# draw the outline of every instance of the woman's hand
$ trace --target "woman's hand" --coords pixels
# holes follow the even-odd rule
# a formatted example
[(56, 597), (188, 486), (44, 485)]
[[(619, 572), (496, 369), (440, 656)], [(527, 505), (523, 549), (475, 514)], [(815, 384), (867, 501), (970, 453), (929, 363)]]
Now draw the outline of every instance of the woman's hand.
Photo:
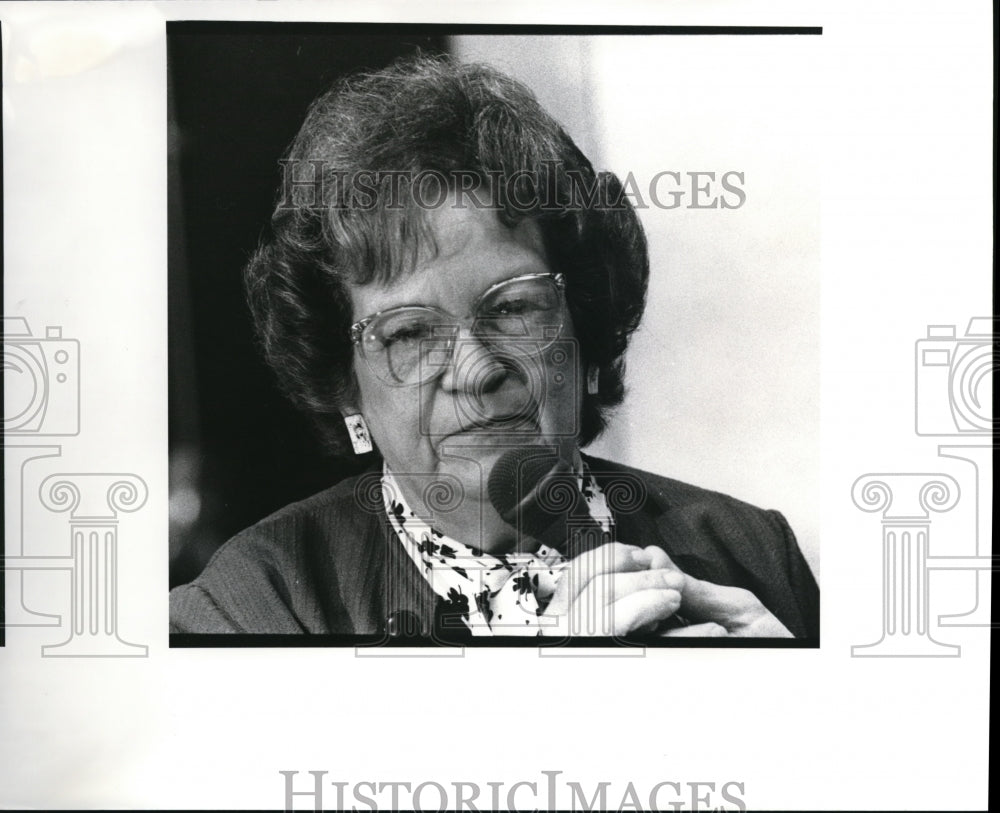
[(560, 578), (558, 586), (548, 606), (539, 619), (545, 635), (578, 636), (622, 636), (645, 627), (655, 626), (675, 613), (682, 602), (682, 588), (688, 578), (675, 567), (651, 567), (652, 559), (648, 552), (635, 546), (618, 543), (609, 543), (582, 554), (570, 561)]
[(660, 547), (650, 546), (642, 550), (649, 558), (650, 568), (658, 569), (665, 568), (682, 576), (680, 613), (686, 618), (699, 623), (666, 631), (663, 635), (673, 637), (793, 637), (787, 628), (769, 611), (751, 591), (741, 588), (718, 585), (683, 574)]
[(619, 637), (635, 632), (651, 632), (678, 612), (694, 623), (662, 632), (668, 637), (792, 637), (791, 633), (760, 601), (751, 591), (741, 588), (719, 585), (692, 577), (682, 572), (661, 548), (652, 545), (644, 549), (621, 543), (609, 543), (582, 554), (571, 561), (561, 576), (558, 587), (540, 619), (545, 635)]

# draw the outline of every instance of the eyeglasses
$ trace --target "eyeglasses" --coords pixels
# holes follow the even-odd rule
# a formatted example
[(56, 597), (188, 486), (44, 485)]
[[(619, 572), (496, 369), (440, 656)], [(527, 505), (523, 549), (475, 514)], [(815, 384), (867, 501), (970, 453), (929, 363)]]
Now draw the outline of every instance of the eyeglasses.
[[(384, 382), (394, 385), (415, 385), (427, 382), (441, 375), (450, 363), (460, 328), (459, 320), (439, 309), (426, 306), (406, 306), (382, 311), (360, 320), (350, 327), (350, 337), (374, 374)], [(565, 281), (561, 273), (538, 273), (517, 276), (492, 285), (478, 299), (473, 310), (471, 334), (478, 341), (495, 352), (537, 355), (550, 346), (558, 338), (565, 321), (564, 295)]]

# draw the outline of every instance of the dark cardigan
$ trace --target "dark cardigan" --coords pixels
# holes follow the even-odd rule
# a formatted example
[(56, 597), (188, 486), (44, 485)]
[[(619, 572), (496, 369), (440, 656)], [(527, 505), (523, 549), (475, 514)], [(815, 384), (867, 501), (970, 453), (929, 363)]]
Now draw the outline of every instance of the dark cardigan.
[[(176, 587), (170, 594), (171, 633), (333, 633), (345, 635), (382, 635), (403, 617), (425, 635), (442, 625), (441, 602), (395, 536), (382, 510), (377, 472), (348, 479), (316, 495), (286, 507), (232, 538), (220, 548), (200, 576), (189, 584)], [(604, 491), (639, 478), (647, 493), (629, 513), (616, 512), (616, 539), (633, 545), (660, 545), (685, 573), (714, 583), (748, 588), (796, 637), (819, 638), (819, 604), (817, 584), (784, 517), (776, 511), (762, 510), (727, 496), (595, 458), (584, 458)], [(454, 630), (455, 619), (443, 619)]]

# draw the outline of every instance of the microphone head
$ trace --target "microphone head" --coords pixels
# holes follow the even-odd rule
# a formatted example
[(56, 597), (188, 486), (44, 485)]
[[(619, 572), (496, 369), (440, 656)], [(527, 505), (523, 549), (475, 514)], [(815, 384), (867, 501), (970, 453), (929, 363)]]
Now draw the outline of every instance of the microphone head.
[(493, 506), (504, 520), (510, 524), (514, 523), (517, 506), (542, 480), (551, 471), (557, 466), (560, 460), (555, 450), (527, 447), (520, 447), (509, 450), (502, 455), (494, 466), (488, 479), (487, 488), (489, 498)]
[(581, 512), (582, 496), (576, 486), (572, 468), (554, 450), (535, 447), (519, 447), (504, 453), (496, 463), (488, 479), (487, 492), (492, 505), (504, 521), (520, 530), (521, 534), (558, 548), (565, 542), (565, 529), (568, 516)]

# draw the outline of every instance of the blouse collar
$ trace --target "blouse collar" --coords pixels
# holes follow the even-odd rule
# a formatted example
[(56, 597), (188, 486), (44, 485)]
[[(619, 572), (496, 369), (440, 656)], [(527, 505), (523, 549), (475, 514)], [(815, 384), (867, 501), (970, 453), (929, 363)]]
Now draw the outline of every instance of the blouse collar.
[[(449, 537), (412, 511), (388, 466), (384, 463), (381, 483), (384, 505), (389, 522), (401, 544), (437, 595), (444, 600), (450, 611), (458, 613), (474, 635), (541, 635), (550, 620), (542, 615), (568, 562), (559, 551), (544, 545), (532, 553), (515, 552), (499, 554), (490, 554)], [(599, 485), (578, 454), (577, 459), (577, 483), (591, 516), (607, 534), (611, 533), (614, 521)]]

